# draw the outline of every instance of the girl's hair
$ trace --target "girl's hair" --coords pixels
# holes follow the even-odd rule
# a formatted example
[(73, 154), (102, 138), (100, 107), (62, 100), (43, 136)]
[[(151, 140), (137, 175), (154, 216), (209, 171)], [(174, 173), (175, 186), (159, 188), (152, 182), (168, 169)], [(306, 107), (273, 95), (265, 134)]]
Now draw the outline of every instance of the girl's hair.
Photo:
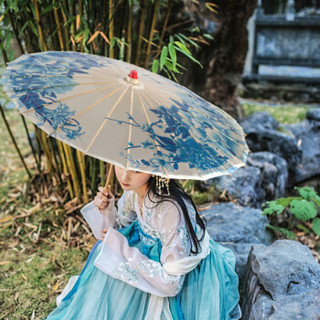
[[(193, 201), (174, 180), (170, 179), (169, 184), (169, 188), (170, 196), (167, 192), (167, 188), (166, 184), (162, 189), (162, 193), (159, 195), (158, 189), (156, 185), (156, 177), (151, 176), (148, 182), (148, 190), (147, 192), (149, 200), (157, 205), (164, 201), (169, 201), (177, 206), (176, 202), (180, 207), (182, 211), (190, 238), (191, 246), (191, 253), (196, 254), (200, 253), (201, 251), (200, 241), (203, 240), (205, 228), (206, 230), (205, 220), (201, 218), (199, 214)], [(202, 230), (202, 235), (200, 239), (198, 239), (190, 219), (187, 208), (186, 203), (191, 204), (195, 211), (196, 217), (196, 222)], [(150, 196), (150, 193), (154, 194), (160, 201), (153, 201)]]

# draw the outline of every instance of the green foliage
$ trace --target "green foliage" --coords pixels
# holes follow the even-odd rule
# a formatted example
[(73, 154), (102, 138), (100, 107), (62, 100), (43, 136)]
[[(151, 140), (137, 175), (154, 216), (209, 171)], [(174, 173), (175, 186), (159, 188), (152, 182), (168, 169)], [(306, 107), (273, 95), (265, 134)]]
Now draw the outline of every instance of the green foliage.
[(284, 234), (288, 239), (294, 240), (296, 238), (296, 234), (293, 232), (285, 228), (274, 226), (273, 226), (269, 224), (268, 223), (267, 227), (275, 231), (277, 231)]
[[(312, 230), (316, 235), (320, 235), (320, 220), (317, 216), (320, 208), (320, 198), (313, 188), (309, 187), (305, 187), (301, 188), (296, 187), (296, 189), (300, 195), (300, 197), (294, 197), (280, 198), (276, 200), (266, 202), (263, 212), (264, 215), (271, 215), (278, 216), (282, 214), (286, 211), (294, 217), (299, 223), (296, 223), (295, 226), (304, 231), (310, 233), (309, 229), (307, 228), (305, 223), (310, 224)], [(268, 226), (275, 230), (283, 233), (287, 236), (292, 236), (292, 232), (287, 229), (273, 226)]]
[(272, 106), (260, 105), (244, 103), (242, 106), (244, 110), (245, 116), (248, 116), (256, 112), (260, 112), (265, 111), (269, 112), (279, 123), (285, 123), (287, 124), (300, 122), (306, 118), (306, 114), (310, 107), (303, 105), (294, 105)]

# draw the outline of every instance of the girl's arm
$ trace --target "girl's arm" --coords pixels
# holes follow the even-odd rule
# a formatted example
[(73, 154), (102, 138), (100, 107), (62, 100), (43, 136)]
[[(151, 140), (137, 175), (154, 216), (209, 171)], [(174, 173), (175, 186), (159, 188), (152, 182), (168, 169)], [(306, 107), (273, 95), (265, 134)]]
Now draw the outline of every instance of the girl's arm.
[(130, 247), (126, 237), (114, 229), (110, 228), (106, 234), (101, 251), (94, 264), (102, 271), (115, 278), (123, 281), (141, 290), (161, 297), (174, 296), (179, 292), (182, 286), (184, 278), (183, 276), (171, 275), (164, 270), (163, 264), (170, 261), (175, 261), (190, 255), (190, 244), (184, 221), (177, 207), (170, 202), (166, 202), (162, 212), (155, 214), (155, 221), (162, 247), (160, 262), (153, 261), (143, 254), (136, 248)]
[(102, 230), (107, 228), (111, 228), (115, 226), (115, 224), (119, 227), (126, 226), (130, 224), (134, 221), (135, 217), (132, 213), (133, 211), (133, 195), (129, 192), (124, 192), (122, 196), (118, 201), (118, 211), (114, 204), (114, 199), (113, 195), (109, 200), (108, 199), (109, 203), (107, 207), (101, 210), (99, 208), (99, 202), (93, 201), (84, 206), (81, 210), (82, 214), (89, 225), (94, 235), (98, 239), (100, 239), (102, 235)]

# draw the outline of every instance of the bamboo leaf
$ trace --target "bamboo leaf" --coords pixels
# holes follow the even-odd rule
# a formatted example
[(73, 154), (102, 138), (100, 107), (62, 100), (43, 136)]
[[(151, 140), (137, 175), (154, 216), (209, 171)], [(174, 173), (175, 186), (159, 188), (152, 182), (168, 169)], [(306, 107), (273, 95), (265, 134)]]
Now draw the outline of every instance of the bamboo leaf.
[(184, 54), (186, 56), (191, 60), (196, 63), (200, 66), (203, 67), (199, 61), (194, 58), (191, 54), (189, 54), (181, 49), (179, 48), (181, 47), (175, 47), (176, 49), (177, 50)]
[(213, 40), (215, 38), (211, 35), (206, 33), (202, 35), (204, 36), (202, 37), (204, 37), (210, 40)]
[(173, 42), (184, 52), (191, 55), (191, 53), (187, 47), (182, 43), (178, 41)]
[(156, 59), (153, 61), (152, 68), (152, 72), (154, 73), (158, 73), (159, 61), (160, 60)]
[(166, 46), (164, 46), (161, 51), (160, 60), (160, 70), (162, 70), (165, 63), (167, 59), (168, 51), (168, 47)]
[(109, 45), (110, 45), (110, 42), (106, 35), (101, 31), (99, 32), (100, 34)]
[(96, 31), (90, 38), (88, 42), (86, 43), (89, 44), (99, 35), (100, 31)]
[(217, 4), (213, 3), (206, 2), (205, 4), (206, 8), (210, 10), (212, 12), (216, 14), (218, 13), (216, 9), (214, 9), (218, 7)]
[(197, 49), (201, 48), (200, 47), (198, 44), (188, 37), (183, 34), (180, 33), (179, 35), (188, 42), (192, 45)]
[(29, 24), (30, 22), (30, 26), (35, 35), (38, 37), (38, 33), (37, 29), (32, 21), (30, 19)]
[(169, 53), (172, 60), (173, 67), (175, 68), (177, 60), (176, 52), (174, 47), (173, 43), (169, 43), (168, 47), (169, 49)]

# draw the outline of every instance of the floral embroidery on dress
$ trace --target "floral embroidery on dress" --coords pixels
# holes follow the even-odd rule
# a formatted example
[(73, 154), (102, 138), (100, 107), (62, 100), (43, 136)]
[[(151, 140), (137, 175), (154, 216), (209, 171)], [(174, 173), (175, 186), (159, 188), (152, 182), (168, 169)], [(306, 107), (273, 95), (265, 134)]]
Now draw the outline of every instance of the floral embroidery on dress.
[(131, 266), (129, 262), (124, 262), (126, 263), (120, 263), (119, 268), (118, 267), (119, 272), (114, 272), (113, 275), (114, 278), (125, 282), (131, 285), (135, 285), (138, 283), (139, 279), (139, 278), (137, 274), (133, 268)]
[(177, 280), (179, 280), (180, 276), (174, 275), (170, 275), (165, 272), (163, 268), (159, 262), (153, 262), (150, 260), (140, 260), (137, 264), (137, 269), (145, 274), (146, 276), (151, 278), (159, 276), (162, 282), (164, 283), (168, 283), (174, 285)]

